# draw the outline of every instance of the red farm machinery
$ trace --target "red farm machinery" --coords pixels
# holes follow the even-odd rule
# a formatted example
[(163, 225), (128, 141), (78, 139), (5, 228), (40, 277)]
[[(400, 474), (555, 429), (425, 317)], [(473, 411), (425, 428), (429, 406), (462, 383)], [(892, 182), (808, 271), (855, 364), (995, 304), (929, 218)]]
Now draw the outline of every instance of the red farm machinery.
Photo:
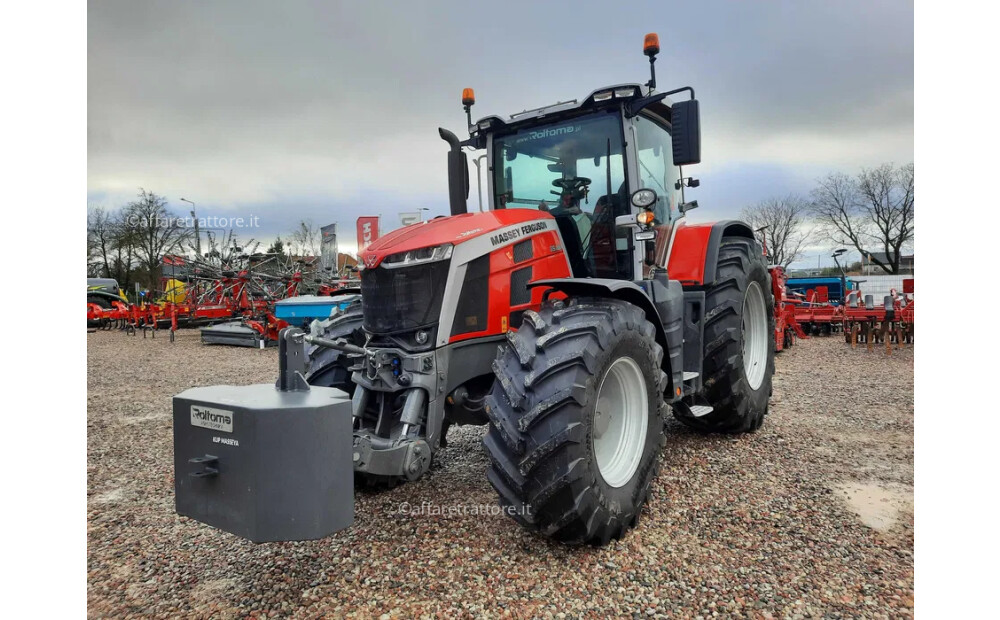
[(854, 348), (860, 343), (865, 343), (870, 352), (874, 345), (884, 343), (886, 353), (891, 355), (892, 343), (900, 348), (905, 344), (912, 344), (914, 339), (914, 279), (903, 279), (903, 290), (901, 294), (894, 289), (877, 304), (872, 294), (862, 296), (860, 289), (849, 293), (845, 302), (839, 313), (846, 342)]
[[(902, 278), (902, 294), (893, 288), (877, 302), (873, 293), (865, 294), (861, 286), (868, 280), (849, 278), (842, 268), (841, 278), (805, 278), (787, 279), (783, 267), (772, 265), (769, 269), (771, 274), (772, 290), (775, 300), (775, 350), (780, 351), (793, 345), (797, 338), (805, 339), (812, 335), (829, 335), (839, 332), (843, 333), (847, 343), (855, 347), (860, 343), (866, 344), (870, 352), (875, 344), (886, 343), (886, 353), (891, 353), (891, 343), (900, 347), (914, 341), (914, 278)], [(847, 250), (834, 251), (833, 257), (839, 268), (838, 258)], [(792, 291), (793, 281), (796, 288), (805, 292)], [(831, 295), (831, 286), (836, 293)]]
[(202, 341), (211, 344), (231, 344), (256, 347), (277, 343), (279, 331), (290, 324), (277, 309), (281, 301), (300, 296), (308, 276), (312, 276), (309, 286), (323, 296), (333, 295), (340, 289), (352, 287), (352, 282), (314, 269), (308, 260), (281, 260), (275, 255), (243, 255), (225, 264), (176, 256), (165, 256), (162, 264), (161, 290), (159, 296), (139, 291), (130, 303), (121, 292), (114, 299), (106, 294), (98, 296), (88, 280), (87, 325), (102, 329), (117, 329), (132, 333), (140, 331), (154, 335), (161, 329), (169, 329), (171, 336), (178, 327), (202, 327)]

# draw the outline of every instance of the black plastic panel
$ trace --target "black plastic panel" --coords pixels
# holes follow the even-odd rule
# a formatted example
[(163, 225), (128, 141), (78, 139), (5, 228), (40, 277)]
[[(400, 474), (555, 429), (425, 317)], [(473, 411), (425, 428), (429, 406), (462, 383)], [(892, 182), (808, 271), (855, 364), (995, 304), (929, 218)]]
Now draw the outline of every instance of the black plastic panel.
[(467, 268), (452, 328), (452, 335), (456, 335), (482, 331), (487, 328), (488, 300), (489, 290), (489, 255), (484, 255), (470, 262)]
[(527, 286), (532, 277), (532, 267), (529, 266), (515, 271), (511, 274), (510, 303), (511, 307), (530, 303), (531, 299), (531, 294)]
[(533, 257), (533, 243), (532, 239), (527, 239), (514, 245), (513, 250), (513, 258), (515, 263), (520, 263), (530, 259)]

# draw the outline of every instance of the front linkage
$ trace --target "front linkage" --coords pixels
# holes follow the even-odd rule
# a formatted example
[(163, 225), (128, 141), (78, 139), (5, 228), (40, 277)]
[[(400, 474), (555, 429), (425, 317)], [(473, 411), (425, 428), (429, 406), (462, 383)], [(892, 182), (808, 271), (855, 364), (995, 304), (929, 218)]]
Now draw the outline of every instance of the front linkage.
[(363, 482), (390, 485), (402, 479), (416, 480), (430, 468), (432, 448), (427, 439), (438, 436), (439, 428), (427, 428), (428, 394), (436, 394), (440, 380), (435, 350), (415, 354), (392, 348), (361, 347), (340, 339), (332, 340), (299, 332), (294, 338), (316, 346), (341, 351), (352, 361), (350, 369), (355, 387), (352, 405), (354, 437), (352, 457), (355, 471)]

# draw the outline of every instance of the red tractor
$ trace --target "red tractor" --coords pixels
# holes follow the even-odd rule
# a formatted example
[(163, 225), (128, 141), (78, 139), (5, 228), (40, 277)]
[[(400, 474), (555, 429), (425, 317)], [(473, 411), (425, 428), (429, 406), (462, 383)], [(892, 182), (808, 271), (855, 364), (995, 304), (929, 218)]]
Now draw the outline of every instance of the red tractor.
[[(681, 168), (700, 162), (699, 106), (690, 87), (660, 93), (655, 90), (656, 35), (648, 35), (644, 48), (652, 69), (650, 81), (599, 88), (585, 97), (511, 115), (471, 121), (472, 89), (462, 93), (470, 134), (464, 141), (446, 130), (451, 215), (400, 229), (375, 240), (361, 255), (360, 302), (314, 326), (307, 337), (307, 379), (311, 385), (339, 387), (353, 395), (355, 481), (383, 486), (417, 478), (427, 471), (451, 424), (490, 425), (484, 443), (491, 463), (487, 475), (507, 512), (525, 526), (559, 540), (603, 544), (620, 537), (636, 522), (658, 467), (667, 412), (700, 431), (733, 433), (758, 430), (767, 412), (773, 372), (774, 302), (767, 266), (750, 227), (738, 220), (688, 226), (682, 219), (697, 203), (684, 200), (684, 188), (698, 186)], [(468, 213), (469, 179), (466, 150), (486, 159), (486, 200), (477, 213)]]

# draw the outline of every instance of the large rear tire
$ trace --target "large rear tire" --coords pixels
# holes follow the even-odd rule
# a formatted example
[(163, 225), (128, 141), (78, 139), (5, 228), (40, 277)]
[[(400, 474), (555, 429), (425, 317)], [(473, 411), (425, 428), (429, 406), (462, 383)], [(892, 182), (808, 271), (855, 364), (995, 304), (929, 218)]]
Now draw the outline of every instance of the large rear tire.
[(602, 544), (622, 537), (636, 522), (657, 471), (665, 406), (662, 396), (668, 379), (661, 368), (663, 349), (655, 340), (655, 329), (639, 307), (617, 300), (584, 298), (545, 305), (539, 313), (528, 311), (518, 332), (510, 332), (493, 365), (496, 380), (485, 404), (491, 423), (484, 442), (491, 464), (486, 475), (499, 494), (504, 511), (527, 528), (563, 542)]
[[(348, 369), (351, 364), (347, 356), (340, 351), (314, 345), (307, 345), (306, 351), (307, 365), (305, 377), (310, 385), (339, 388), (353, 397), (355, 386), (351, 379), (351, 373)], [(329, 340), (343, 339), (352, 344), (363, 347), (365, 340), (362, 324), (362, 311), (360, 302), (356, 302), (327, 321), (320, 336)]]
[(761, 427), (767, 412), (774, 368), (774, 350), (766, 341), (774, 332), (774, 302), (769, 274), (765, 262), (754, 241), (745, 238), (724, 237), (720, 245), (715, 281), (706, 290), (706, 311), (704, 321), (703, 397), (713, 408), (712, 412), (700, 417), (684, 415), (678, 407), (677, 417), (686, 424), (701, 431), (733, 433), (753, 431)]
[(92, 303), (97, 305), (103, 309), (111, 309), (113, 305), (110, 299), (104, 296), (100, 295), (87, 295), (87, 303)]

